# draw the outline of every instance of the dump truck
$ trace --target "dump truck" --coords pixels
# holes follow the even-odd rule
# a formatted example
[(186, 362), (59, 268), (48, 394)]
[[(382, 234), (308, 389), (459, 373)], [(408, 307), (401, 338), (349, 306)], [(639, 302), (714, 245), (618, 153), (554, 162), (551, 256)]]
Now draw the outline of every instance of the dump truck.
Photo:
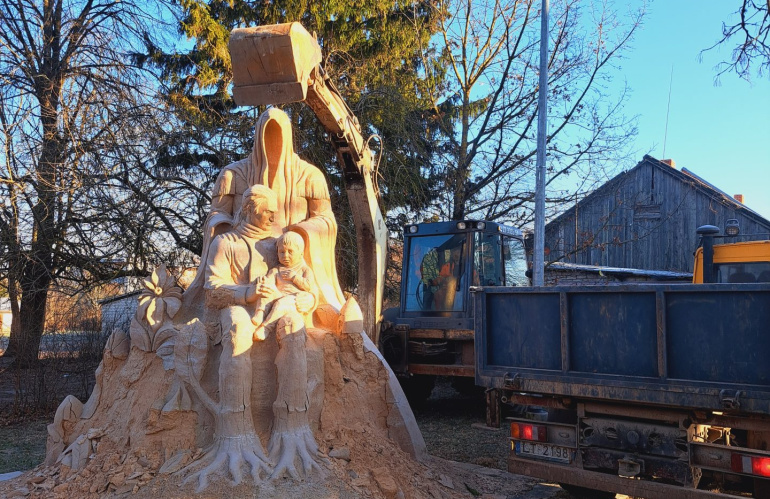
[(462, 391), (475, 388), (473, 312), (469, 291), (472, 286), (528, 286), (529, 282), (523, 236), (520, 229), (488, 221), (465, 220), (459, 221), (412, 224), (404, 227), (403, 238), (402, 269), (399, 306), (385, 311), (380, 338), (380, 350), (398, 377), (410, 402), (419, 404), (429, 396), (437, 376), (452, 376), (454, 386)]
[(768, 241), (713, 243), (719, 229), (711, 225), (699, 228), (703, 243), (696, 255), (694, 284), (645, 284), (610, 286), (563, 286), (536, 288), (474, 287), (476, 384), (501, 391), (501, 399), (513, 408), (507, 427), (510, 446), (508, 471), (558, 482), (578, 497), (602, 498), (621, 493), (648, 499), (711, 498), (737, 493), (762, 499), (770, 496), (770, 284), (757, 282), (770, 263), (767, 256)]

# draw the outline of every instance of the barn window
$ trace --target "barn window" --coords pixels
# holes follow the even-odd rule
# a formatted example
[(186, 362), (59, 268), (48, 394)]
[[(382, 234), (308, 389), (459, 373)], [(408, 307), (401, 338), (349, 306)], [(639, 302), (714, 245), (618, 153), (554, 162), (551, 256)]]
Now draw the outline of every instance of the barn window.
[(634, 220), (659, 220), (661, 217), (661, 204), (649, 204), (647, 205), (636, 205), (634, 208)]

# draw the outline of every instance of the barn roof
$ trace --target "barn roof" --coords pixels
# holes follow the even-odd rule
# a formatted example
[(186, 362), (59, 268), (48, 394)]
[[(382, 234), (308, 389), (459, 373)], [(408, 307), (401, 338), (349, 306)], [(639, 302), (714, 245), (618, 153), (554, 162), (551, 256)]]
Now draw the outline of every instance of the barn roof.
[(681, 181), (692, 185), (695, 189), (725, 205), (729, 206), (749, 218), (753, 219), (759, 224), (766, 226), (770, 231), (770, 221), (737, 200), (733, 197), (697, 175), (691, 171), (684, 168), (678, 170), (667, 163), (646, 154), (641, 161), (634, 167), (617, 175), (569, 208), (563, 212), (546, 225), (559, 224), (561, 219), (571, 214), (576, 205), (578, 208), (588, 205), (608, 192), (612, 192), (615, 187), (634, 174), (645, 165), (649, 165), (656, 169)]

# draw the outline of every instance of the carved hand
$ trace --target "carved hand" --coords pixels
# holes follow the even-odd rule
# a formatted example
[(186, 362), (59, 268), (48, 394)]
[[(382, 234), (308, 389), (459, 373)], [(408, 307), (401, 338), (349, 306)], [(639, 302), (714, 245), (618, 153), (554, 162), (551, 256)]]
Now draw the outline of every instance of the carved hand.
[(260, 281), (255, 284), (255, 290), (256, 296), (264, 298), (268, 300), (273, 300), (278, 298), (282, 295), (276, 288), (265, 283)]
[(260, 297), (259, 290), (260, 285), (264, 282), (264, 277), (258, 277), (247, 289), (245, 299), (247, 303), (253, 303)]
[(296, 308), (299, 313), (304, 314), (310, 311), (314, 304), (315, 300), (314, 296), (310, 293), (302, 291), (296, 294)]

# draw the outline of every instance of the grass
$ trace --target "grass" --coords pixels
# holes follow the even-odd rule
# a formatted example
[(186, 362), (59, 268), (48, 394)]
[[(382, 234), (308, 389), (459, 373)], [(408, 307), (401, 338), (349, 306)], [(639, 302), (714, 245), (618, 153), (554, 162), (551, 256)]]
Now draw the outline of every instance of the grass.
[(44, 461), (47, 435), (47, 426), (51, 421), (47, 419), (34, 419), (15, 423), (0, 427), (0, 473), (29, 470)]

